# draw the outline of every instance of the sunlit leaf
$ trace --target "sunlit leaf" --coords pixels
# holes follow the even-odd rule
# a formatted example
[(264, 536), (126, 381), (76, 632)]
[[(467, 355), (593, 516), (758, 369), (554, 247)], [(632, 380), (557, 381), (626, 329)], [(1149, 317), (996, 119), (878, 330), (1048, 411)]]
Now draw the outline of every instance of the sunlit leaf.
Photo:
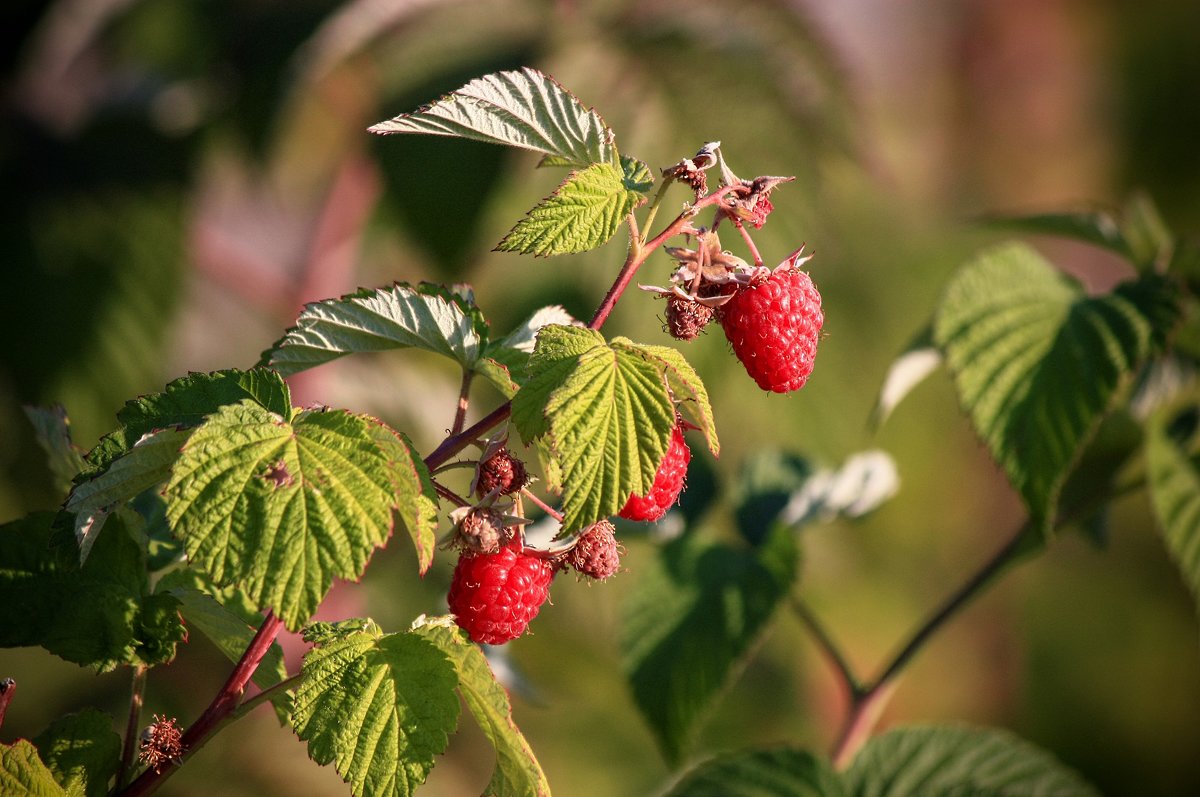
[(498, 250), (545, 256), (583, 252), (597, 247), (609, 240), (620, 228), (631, 211), (645, 200), (644, 195), (627, 187), (621, 172), (610, 163), (598, 163), (572, 173), (557, 189), (529, 212), (497, 245)]
[(1200, 604), (1200, 464), (1169, 434), (1166, 414), (1162, 413), (1151, 422), (1146, 448), (1149, 484), (1153, 504), (1170, 556), (1180, 569), (1199, 606)]
[(332, 763), (355, 795), (410, 797), (425, 780), (457, 724), (459, 704), (455, 689), (458, 679), (455, 668), (443, 652), (427, 640), (413, 633), (382, 634), (372, 622), (357, 630), (324, 628), (305, 639), (316, 644), (304, 659), (302, 679), (294, 694), (292, 724), (298, 736), (307, 742), (310, 758), (321, 764)]
[(64, 492), (68, 492), (74, 479), (86, 466), (81, 452), (72, 442), (70, 431), (70, 424), (65, 410), (60, 404), (52, 407), (25, 407), (24, 411), (34, 428), (38, 443), (46, 454), (48, 467), (55, 478), (56, 486)]
[(382, 134), (413, 133), (453, 136), (522, 148), (555, 156), (560, 164), (582, 167), (595, 163), (617, 164), (617, 156), (612, 133), (598, 114), (585, 106), (551, 77), (531, 68), (485, 75), (424, 107), (372, 126), (371, 132)]
[(1111, 251), (1127, 259), (1132, 256), (1129, 242), (1125, 239), (1118, 219), (1111, 213), (1100, 210), (1085, 210), (1074, 212), (1052, 213), (988, 217), (982, 220), (986, 225), (1018, 233), (1063, 237), (1082, 241)]
[(653, 186), (655, 179), (648, 165), (642, 161), (628, 156), (620, 156), (623, 175), (623, 181), (626, 187), (633, 191), (644, 193), (648, 192)]
[(688, 772), (664, 797), (804, 797), (849, 797), (843, 782), (827, 760), (805, 751), (788, 748), (771, 748), (726, 754), (704, 762)]
[(88, 709), (58, 718), (33, 740), (41, 757), (59, 785), (72, 797), (101, 797), (108, 793), (108, 782), (117, 773), (122, 745), (120, 737), (112, 730), (112, 717), (94, 708)]
[(31, 742), (21, 739), (10, 745), (0, 744), (0, 793), (8, 797), (68, 797), (68, 793), (55, 781), (52, 773), (38, 757), (38, 751)]
[(791, 531), (778, 526), (757, 548), (705, 543), (696, 534), (683, 536), (663, 549), (658, 566), (642, 574), (625, 609), (621, 643), (623, 661), (637, 705), (649, 723), (667, 759), (674, 764), (683, 756), (700, 720), (759, 637), (780, 601), (787, 595), (796, 577), (796, 549)]
[(868, 742), (845, 774), (849, 794), (855, 797), (909, 797), (918, 793), (924, 797), (1045, 797), (1099, 797), (1099, 793), (1076, 774), (1038, 747), (1001, 730), (948, 727), (913, 727), (892, 730)]

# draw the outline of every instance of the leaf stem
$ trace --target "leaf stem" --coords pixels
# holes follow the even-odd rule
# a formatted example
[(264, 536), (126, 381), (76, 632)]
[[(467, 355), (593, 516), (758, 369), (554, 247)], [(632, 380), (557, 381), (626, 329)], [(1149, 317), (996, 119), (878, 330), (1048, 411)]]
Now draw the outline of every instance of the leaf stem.
[[(228, 720), (238, 706), (238, 702), (254, 672), (283, 627), (283, 622), (272, 613), (268, 613), (248, 647), (218, 694), (197, 720), (189, 726), (182, 736), (181, 743), (185, 759), (202, 746), (213, 734), (219, 725)], [(179, 768), (173, 765), (156, 772), (152, 769), (147, 770), (120, 793), (126, 797), (141, 797), (152, 793)]]
[(266, 701), (271, 700), (279, 693), (289, 689), (301, 680), (301, 673), (296, 673), (265, 689), (240, 704), (231, 714), (230, 719), (239, 719)]
[[(659, 185), (648, 209), (645, 221), (643, 227), (647, 230), (651, 229), (666, 190), (675, 179), (673, 176), (666, 176)], [(639, 244), (644, 245), (645, 241), (639, 239)]]
[(468, 409), (470, 388), (475, 373), (470, 369), (464, 368), (462, 377), (459, 397), (455, 417), (451, 431), (451, 435), (456, 435), (461, 432), (465, 423), (466, 414)]
[(520, 492), (537, 506), (549, 515), (561, 523), (563, 519), (562, 514), (546, 503), (534, 493), (523, 487)]
[(133, 668), (130, 703), (120, 764), (117, 776), (117, 789), (124, 787), (128, 782), (132, 772), (134, 759), (138, 745), (141, 723), (141, 713), (143, 705), (144, 692), (147, 679), (148, 668), (139, 664)]
[(863, 692), (862, 685), (843, 653), (821, 621), (799, 597), (793, 597), (791, 604), (794, 612), (801, 621), (805, 625), (817, 644), (835, 668), (852, 702)]
[(831, 752), (831, 758), (837, 768), (846, 767), (865, 742), (894, 690), (896, 679), (930, 638), (948, 621), (993, 583), (1001, 573), (1040, 548), (1040, 540), (1030, 533), (1034, 529), (1027, 520), (1008, 541), (938, 607), (914, 632), (885, 666), (876, 679), (853, 695), (850, 710), (841, 732)]
[(741, 220), (731, 217), (732, 222), (738, 230), (749, 249), (752, 255), (755, 266), (763, 266), (763, 259), (753, 240), (745, 226)]

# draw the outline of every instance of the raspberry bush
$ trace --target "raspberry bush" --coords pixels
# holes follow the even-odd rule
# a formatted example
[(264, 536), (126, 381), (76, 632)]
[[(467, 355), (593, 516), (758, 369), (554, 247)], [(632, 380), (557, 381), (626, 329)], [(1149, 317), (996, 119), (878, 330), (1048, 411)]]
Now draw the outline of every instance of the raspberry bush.
[[(426, 105), (372, 126), (374, 134), (452, 136), (534, 152), (562, 181), (498, 242), (499, 251), (547, 258), (585, 252), (621, 235), (628, 246), (588, 319), (548, 305), (511, 330), (493, 330), (481, 301), (465, 286), (398, 283), (309, 304), (253, 368), (189, 374), (125, 405), (112, 432), (85, 454), (72, 447), (64, 413), (30, 410), (56, 470), (71, 481), (63, 505), (0, 526), (0, 644), (35, 646), (97, 672), (128, 669), (134, 687), (122, 740), (99, 708), (64, 717), (36, 739), (0, 746), (0, 782), (9, 794), (150, 794), (231, 721), (269, 700), (317, 763), (332, 764), (354, 794), (410, 795), (426, 780), (466, 705), (497, 752), (487, 795), (550, 795), (551, 785), (512, 715), (510, 700), (480, 645), (516, 644), (548, 603), (556, 572), (571, 568), (587, 579), (560, 581), (557, 591), (624, 577), (622, 537), (654, 542), (658, 553), (633, 584), (622, 621), (621, 658), (632, 696), (676, 775), (669, 796), (881, 793), (897, 783), (922, 783), (923, 794), (1095, 794), (1091, 786), (1045, 751), (1004, 731), (946, 725), (873, 731), (901, 673), (932, 636), (1008, 568), (1049, 548), (1060, 528), (1082, 523), (1094, 529), (1114, 498), (1144, 488), (1161, 520), (1168, 549), (1193, 590), (1200, 591), (1200, 476), (1196, 466), (1197, 398), (1189, 382), (1162, 377), (1190, 367), (1195, 357), (1171, 344), (1194, 321), (1198, 250), (1171, 235), (1144, 205), (1120, 217), (1069, 214), (1004, 219), (1007, 229), (1078, 237), (1128, 261), (1127, 277), (1107, 292), (1088, 293), (1023, 242), (1008, 242), (981, 252), (954, 273), (923, 334), (885, 376), (875, 419), (881, 423), (931, 367), (946, 365), (964, 414), (1022, 502), (1027, 518), (990, 560), (955, 588), (870, 679), (863, 679), (797, 591), (802, 527), (872, 512), (896, 491), (895, 464), (881, 451), (853, 454), (835, 470), (766, 455), (745, 464), (738, 484), (723, 493), (728, 535), (704, 531), (715, 495), (681, 496), (693, 457), (716, 458), (721, 447), (707, 387), (684, 353), (725, 343), (701, 334), (715, 320), (725, 332), (729, 372), (752, 379), (773, 412), (813, 377), (826, 324), (820, 293), (821, 265), (799, 247), (764, 262), (753, 233), (787, 213), (791, 176), (737, 177), (718, 141), (656, 168), (621, 151), (606, 121), (548, 75), (529, 68), (485, 75)], [(746, 664), (781, 607), (789, 607), (825, 652), (848, 700), (842, 724), (827, 752), (796, 746), (747, 749), (704, 760), (692, 755), (703, 717)], [(288, 378), (342, 357), (405, 356), (405, 348), (439, 355), (462, 372), (462, 389), (445, 437), (428, 452), (380, 419), (350, 410), (294, 406)], [(374, 551), (388, 544), (410, 546), (419, 578), (438, 579), (437, 563), (456, 561), (441, 604), (417, 611), (409, 627), (387, 631), (369, 617), (314, 622), (335, 580), (363, 580)], [(206, 636), (235, 663), (225, 683), (197, 716), (143, 721), (146, 682), (195, 635)], [(670, 337), (644, 343), (602, 332), (618, 301), (663, 320)], [(307, 648), (299, 670), (289, 671), (275, 641), (284, 629), (301, 632)], [(0, 721), (16, 687), (0, 683)], [(492, 404), (478, 406), (479, 381)]]

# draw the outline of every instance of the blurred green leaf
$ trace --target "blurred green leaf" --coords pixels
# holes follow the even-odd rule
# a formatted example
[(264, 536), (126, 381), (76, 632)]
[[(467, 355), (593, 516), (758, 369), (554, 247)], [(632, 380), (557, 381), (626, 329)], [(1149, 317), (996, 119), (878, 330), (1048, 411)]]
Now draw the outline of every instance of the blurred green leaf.
[(702, 541), (698, 535), (686, 535), (665, 546), (655, 567), (642, 575), (626, 605), (621, 639), (622, 659), (637, 705), (650, 725), (668, 762), (679, 763), (700, 720), (766, 627), (778, 604), (788, 593), (795, 580), (797, 555), (792, 533), (776, 526), (761, 546), (751, 549)]
[(1154, 203), (1145, 193), (1135, 193), (1125, 204), (1122, 215), (1121, 231), (1127, 244), (1132, 262), (1143, 272), (1164, 264), (1163, 260), (1165, 256), (1169, 256), (1174, 248), (1174, 238)]
[(1200, 604), (1200, 465), (1169, 432), (1168, 412), (1157, 414), (1150, 424), (1146, 450), (1149, 483), (1153, 506), (1162, 529), (1168, 552), (1182, 573), (1199, 606)]
[(317, 644), (304, 658), (301, 681), (294, 694), (292, 724), (298, 736), (308, 743), (308, 755), (322, 766), (331, 762), (356, 795), (390, 795), (408, 797), (424, 782), (458, 722), (459, 704), (455, 689), (458, 678), (453, 664), (432, 642), (412, 633), (382, 634), (373, 623), (360, 630), (324, 634), (308, 640)]
[(1122, 231), (1122, 226), (1114, 215), (1103, 210), (988, 217), (981, 220), (988, 226), (1017, 233), (1054, 236), (1074, 239), (1106, 249), (1126, 259), (1133, 259), (1133, 252)]
[(108, 793), (108, 783), (116, 775), (120, 760), (122, 745), (120, 737), (112, 730), (112, 717), (94, 708), (88, 709), (58, 718), (33, 740), (41, 757), (59, 785), (72, 797), (101, 797)]
[(550, 797), (550, 787), (530, 745), (513, 721), (511, 705), (506, 691), (496, 680), (481, 649), (467, 640), (459, 629), (451, 623), (437, 624), (435, 620), (416, 627), (413, 632), (437, 646), (451, 661), (457, 670), (459, 691), (468, 708), (496, 750), (496, 765), (491, 780), (483, 793), (485, 797)]
[(1043, 533), (1053, 519), (1061, 487), (1071, 466), (1109, 408), (1117, 389), (1144, 360), (1161, 349), (1179, 314), (1179, 292), (1171, 282), (1152, 274), (1119, 286), (1110, 294), (1090, 298), (1026, 245), (1010, 244), (987, 251), (961, 268), (952, 279), (939, 308), (934, 327), (935, 340), (945, 353), (961, 400), (976, 429), (1025, 502)]
[(56, 480), (57, 486), (65, 494), (69, 492), (74, 479), (85, 467), (85, 462), (81, 451), (72, 443), (69, 420), (65, 410), (60, 404), (49, 407), (39, 407), (25, 406), (24, 411), (34, 428), (38, 443), (46, 454), (48, 465)]
[(291, 375), (352, 353), (373, 352), (412, 347), (449, 357), (469, 369), (476, 364), (487, 338), (487, 324), (474, 304), (444, 287), (425, 283), (415, 287), (399, 283), (387, 288), (361, 291), (338, 298), (309, 304), (302, 311), (295, 326), (262, 355), (261, 362), (285, 375)]
[(892, 363), (886, 375), (870, 419), (870, 425), (874, 428), (881, 427), (893, 410), (913, 389), (942, 364), (944, 358), (940, 350), (934, 345), (931, 327), (926, 327), (911, 341), (904, 351)]
[(548, 197), (531, 210), (497, 245), (497, 250), (547, 256), (583, 252), (600, 246), (615, 235), (631, 211), (646, 200), (644, 195), (627, 187), (622, 173), (610, 163), (596, 163), (573, 173)]
[(478, 78), (452, 93), (420, 109), (374, 125), (369, 129), (377, 134), (414, 133), (454, 136), (527, 149), (559, 157), (565, 163), (581, 168), (596, 163), (616, 164), (617, 158), (612, 132), (596, 112), (587, 108), (550, 76), (528, 67), (519, 70), (499, 72)]
[(547, 433), (557, 467), (546, 472), (552, 488), (563, 488), (563, 532), (575, 531), (619, 511), (631, 494), (647, 494), (667, 449), (668, 440), (675, 423), (675, 410), (663, 373), (664, 365), (648, 359), (626, 342), (607, 345), (602, 335), (590, 329), (550, 325), (539, 331), (536, 348), (528, 364), (530, 379), (513, 400), (513, 422), (527, 443)]
[(770, 531), (791, 499), (792, 494), (801, 488), (814, 471), (813, 465), (801, 456), (767, 448), (754, 453), (742, 464), (733, 488), (732, 499), (734, 515), (739, 531), (744, 538), (755, 544), (760, 543)]
[(193, 563), (203, 568), (217, 585), (239, 584), (260, 609), (270, 608), (293, 631), (315, 611), (335, 577), (352, 579), (360, 577), (372, 552), (388, 539), (397, 512), (406, 517), (425, 567), (433, 546), (432, 502), (404, 444), (393, 434), (382, 435), (374, 418), (327, 410), (302, 412), (289, 424), (250, 400), (220, 409), (193, 433), (176, 464), (166, 491), (168, 517)]
[(1143, 437), (1142, 427), (1125, 409), (1119, 408), (1103, 420), (1064, 483), (1060, 501), (1060, 516), (1076, 519), (1089, 539), (1099, 546), (1107, 544), (1107, 497), (1112, 496), (1118, 475), (1141, 448)]
[(110, 517), (104, 534), (100, 534), (86, 563), (56, 557), (49, 545), (54, 513), (36, 513), (0, 527), (0, 606), (4, 606), (6, 622), (0, 625), (0, 647), (39, 645), (63, 659), (104, 672), (125, 664), (157, 664), (173, 659), (176, 644), (187, 636), (178, 618), (175, 599), (150, 593), (142, 549), (129, 534), (119, 513)]
[(38, 751), (31, 742), (21, 739), (10, 745), (0, 744), (0, 792), (7, 797), (68, 797), (68, 793), (56, 783), (52, 773), (38, 757)]
[(850, 797), (841, 779), (827, 760), (806, 751), (788, 748), (770, 748), (726, 754), (704, 762), (687, 772), (679, 782), (664, 797), (790, 797)]
[(868, 742), (844, 775), (848, 793), (854, 797), (908, 797), (919, 794), (923, 797), (986, 797), (1041, 797), (1046, 794), (1061, 797), (1099, 797), (1099, 793), (1076, 774), (1039, 748), (1002, 730), (950, 727), (911, 727), (892, 730)]

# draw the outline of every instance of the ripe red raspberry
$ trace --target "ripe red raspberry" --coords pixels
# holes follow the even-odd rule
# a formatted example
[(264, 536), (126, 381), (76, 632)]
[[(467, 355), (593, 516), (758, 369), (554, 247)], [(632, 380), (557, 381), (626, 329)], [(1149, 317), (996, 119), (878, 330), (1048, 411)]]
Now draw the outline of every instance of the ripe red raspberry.
[(591, 526), (580, 536), (575, 545), (566, 556), (566, 563), (578, 572), (593, 579), (605, 580), (619, 571), (621, 548), (615, 537), (615, 528), (609, 520), (601, 520)]
[(476, 489), (477, 496), (482, 497), (495, 490), (504, 495), (510, 495), (519, 491), (528, 482), (528, 476), (522, 461), (512, 456), (506, 448), (502, 447), (480, 464)]
[(465, 629), (474, 641), (487, 644), (502, 644), (521, 635), (547, 598), (555, 570), (550, 561), (523, 552), (523, 544), (518, 536), (496, 554), (462, 553), (453, 574), (448, 597), (449, 606), (458, 624)]
[(652, 522), (659, 520), (676, 501), (683, 489), (688, 465), (691, 454), (683, 436), (682, 429), (677, 425), (674, 429), (665, 455), (656, 472), (652, 487), (646, 496), (631, 496), (618, 515), (626, 520)]
[(781, 393), (789, 392), (803, 387), (812, 371), (820, 332), (824, 319), (821, 307), (821, 297), (808, 274), (795, 268), (795, 258), (791, 258), (765, 278), (754, 280), (737, 291), (719, 311), (721, 325), (736, 355), (761, 389)]

